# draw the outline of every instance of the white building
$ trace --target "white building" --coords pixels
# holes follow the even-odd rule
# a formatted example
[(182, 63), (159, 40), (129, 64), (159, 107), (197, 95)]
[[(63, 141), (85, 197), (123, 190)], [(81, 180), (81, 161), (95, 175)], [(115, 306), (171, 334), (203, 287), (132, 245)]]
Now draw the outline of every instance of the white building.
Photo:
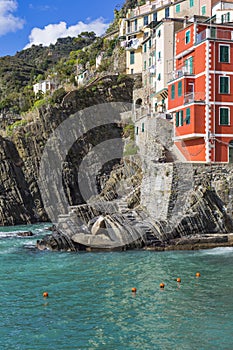
[(42, 81), (33, 85), (33, 90), (36, 96), (39, 92), (45, 93), (44, 94), (49, 91), (50, 92), (52, 92), (58, 88), (58, 84), (54, 81), (50, 80), (46, 80)]

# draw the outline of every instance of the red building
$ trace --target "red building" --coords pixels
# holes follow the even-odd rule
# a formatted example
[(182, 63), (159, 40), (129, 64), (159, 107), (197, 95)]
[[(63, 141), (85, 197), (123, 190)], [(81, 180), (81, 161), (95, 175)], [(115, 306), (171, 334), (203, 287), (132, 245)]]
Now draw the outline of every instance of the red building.
[(224, 24), (224, 25), (200, 23), (194, 22), (176, 33), (175, 64), (175, 69), (171, 80), (168, 85), (168, 112), (174, 115), (174, 140), (176, 145), (187, 160), (194, 162), (233, 162), (233, 26)]

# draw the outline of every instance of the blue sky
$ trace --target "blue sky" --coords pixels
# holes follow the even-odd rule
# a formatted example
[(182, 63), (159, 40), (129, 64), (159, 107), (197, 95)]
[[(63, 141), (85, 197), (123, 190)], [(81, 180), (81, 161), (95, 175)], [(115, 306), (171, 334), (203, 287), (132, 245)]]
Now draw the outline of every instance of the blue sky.
[(113, 19), (114, 13), (114, 8), (123, 5), (124, 0), (100, 0), (102, 1), (92, 0), (87, 1), (81, 0), (0, 0), (0, 56), (9, 55), (13, 55), (18, 51), (35, 44), (49, 45), (51, 43), (55, 43), (58, 37), (75, 36), (83, 31), (90, 30), (94, 30), (98, 35), (102, 34)]

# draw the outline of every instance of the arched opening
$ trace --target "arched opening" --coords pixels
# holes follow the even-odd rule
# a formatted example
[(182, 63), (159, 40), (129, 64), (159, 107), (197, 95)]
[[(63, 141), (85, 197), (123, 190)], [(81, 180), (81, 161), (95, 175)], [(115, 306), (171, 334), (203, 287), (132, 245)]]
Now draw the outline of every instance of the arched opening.
[(232, 139), (229, 143), (229, 163), (233, 163), (233, 141)]
[(136, 107), (136, 108), (140, 108), (142, 105), (142, 99), (140, 98), (136, 100), (136, 105), (135, 103)]

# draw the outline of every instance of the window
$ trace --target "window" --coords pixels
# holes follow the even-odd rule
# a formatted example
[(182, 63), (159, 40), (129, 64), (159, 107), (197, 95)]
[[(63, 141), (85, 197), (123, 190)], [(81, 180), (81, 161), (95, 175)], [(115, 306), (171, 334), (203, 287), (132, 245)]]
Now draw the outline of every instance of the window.
[(149, 21), (148, 20), (148, 16), (145, 16), (144, 19), (144, 26), (148, 25)]
[(142, 124), (142, 132), (146, 131), (145, 130), (145, 126), (143, 122)]
[(139, 129), (140, 128), (136, 127), (136, 135), (140, 134), (139, 133)]
[(148, 46), (150, 50), (152, 46), (152, 40), (150, 39), (148, 43)]
[(170, 10), (168, 6), (166, 9), (165, 7), (165, 18), (168, 18), (170, 13), (170, 11), (168, 10)]
[(152, 59), (150, 57), (149, 59), (149, 67), (151, 67), (152, 63)]
[(147, 51), (147, 44), (144, 44), (144, 53), (148, 52)]
[(136, 18), (134, 22), (134, 28), (136, 32), (138, 28), (138, 22)]
[(221, 22), (223, 23), (230, 22), (230, 12), (228, 12), (222, 15), (221, 16)]
[(190, 42), (190, 30), (188, 30), (187, 32), (186, 30), (185, 37), (185, 44), (191, 43)]
[(161, 79), (161, 74), (159, 72), (157, 80), (160, 81)]
[(194, 0), (190, 0), (190, 7), (193, 7), (194, 5)]
[(229, 46), (227, 45), (219, 45), (219, 62), (222, 62), (229, 63)]
[(134, 64), (135, 62), (135, 53), (136, 52), (132, 51), (130, 53), (130, 64)]
[(219, 124), (222, 125), (229, 125), (229, 108), (227, 107), (220, 107), (220, 117)]
[(176, 112), (176, 127), (183, 126), (183, 110), (182, 110), (178, 112)]
[(161, 58), (161, 52), (158, 52), (158, 60), (162, 59)]
[(185, 69), (187, 73), (192, 74), (193, 74), (193, 57), (189, 57), (189, 58), (185, 60)]
[(205, 5), (201, 7), (201, 15), (203, 15), (203, 17), (206, 13), (206, 5)]
[(161, 30), (158, 30), (157, 35), (159, 38), (161, 35)]
[(179, 97), (182, 96), (182, 82), (178, 82), (178, 95)]
[(187, 108), (186, 111), (186, 125), (189, 125), (190, 123), (190, 108)]
[(219, 88), (219, 92), (222, 94), (229, 94), (230, 89), (229, 88), (229, 77), (221, 76), (220, 75)]
[(146, 70), (147, 66), (147, 62), (145, 60), (144, 62), (144, 70)]
[(153, 14), (153, 21), (157, 22), (157, 12)]
[(178, 13), (180, 13), (180, 4), (177, 4), (175, 8), (175, 12)]
[(175, 85), (174, 83), (171, 87), (171, 99), (174, 100), (175, 98)]

